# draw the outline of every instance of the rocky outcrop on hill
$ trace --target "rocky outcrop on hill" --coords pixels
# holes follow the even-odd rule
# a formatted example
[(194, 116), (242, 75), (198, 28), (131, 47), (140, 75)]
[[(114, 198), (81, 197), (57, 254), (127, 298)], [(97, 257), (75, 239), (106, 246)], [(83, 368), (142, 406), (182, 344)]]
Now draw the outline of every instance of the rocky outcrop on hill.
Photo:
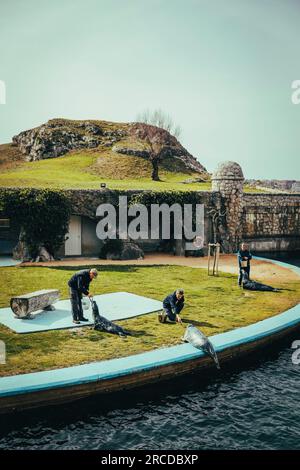
[(25, 131), (13, 137), (13, 142), (26, 157), (26, 160), (31, 161), (57, 157), (65, 154), (71, 150), (86, 148), (95, 148), (102, 144), (110, 146), (123, 136), (125, 135), (120, 128), (112, 132), (92, 121), (71, 121), (60, 119), (54, 119), (36, 128)]
[(157, 141), (163, 151), (162, 154), (167, 157), (177, 161), (187, 169), (201, 173), (206, 173), (206, 169), (182, 146), (178, 140), (167, 131), (146, 124), (136, 123), (115, 123), (104, 121), (77, 121), (61, 119), (53, 119), (38, 127), (23, 132), (13, 137), (13, 144), (24, 154), (27, 161), (34, 161), (62, 156), (72, 150), (81, 149), (95, 149), (99, 147), (102, 149), (109, 148), (115, 153), (137, 156), (143, 158), (148, 159), (150, 154), (145, 140), (140, 133), (141, 128), (150, 127), (156, 129)]
[(245, 181), (245, 184), (251, 187), (259, 189), (265, 189), (270, 190), (274, 192), (283, 192), (300, 193), (300, 181), (294, 180), (258, 180), (250, 179)]

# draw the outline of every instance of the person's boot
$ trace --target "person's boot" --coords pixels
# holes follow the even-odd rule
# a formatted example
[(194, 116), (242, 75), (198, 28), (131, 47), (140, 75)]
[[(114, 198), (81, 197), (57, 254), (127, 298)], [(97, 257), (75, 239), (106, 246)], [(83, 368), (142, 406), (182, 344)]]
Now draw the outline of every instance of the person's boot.
[(80, 324), (80, 321), (76, 319), (73, 319), (73, 323), (76, 324)]
[(166, 313), (164, 311), (160, 311), (162, 312), (159, 312), (158, 317), (158, 321), (161, 323), (165, 323), (166, 321)]
[(79, 320), (79, 322), (87, 322), (90, 320), (84, 317), (81, 317)]

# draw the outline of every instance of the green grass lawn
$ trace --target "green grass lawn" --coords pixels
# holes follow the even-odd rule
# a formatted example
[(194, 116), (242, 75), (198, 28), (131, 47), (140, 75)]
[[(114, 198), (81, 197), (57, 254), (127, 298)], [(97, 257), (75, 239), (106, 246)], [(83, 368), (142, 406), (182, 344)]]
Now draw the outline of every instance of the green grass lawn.
[[(109, 188), (118, 190), (138, 189), (162, 191), (166, 190), (183, 191), (211, 191), (211, 181), (199, 183), (181, 183), (186, 180), (197, 178), (200, 174), (184, 171), (180, 163), (171, 171), (174, 162), (165, 162), (159, 173), (161, 181), (155, 183), (151, 178), (151, 166), (150, 162), (138, 157), (120, 155), (108, 149), (100, 151), (71, 152), (65, 156), (32, 162), (17, 161), (13, 166), (1, 166), (0, 187), (28, 187), (58, 189), (99, 189), (101, 182), (105, 182)], [(245, 187), (245, 192), (264, 192)]]
[(0, 175), (0, 187), (31, 187), (50, 188), (99, 189), (101, 182), (105, 182), (109, 188), (114, 189), (185, 190), (210, 190), (211, 182), (183, 184), (182, 181), (198, 176), (197, 174), (179, 171), (170, 171), (162, 166), (160, 173), (161, 182), (153, 182), (150, 177), (151, 173), (150, 163), (138, 157), (117, 155), (107, 150), (101, 153), (92, 151), (70, 153), (65, 156), (32, 162), (20, 162), (17, 167), (3, 169)]
[[(199, 322), (198, 326), (209, 336), (252, 323), (286, 310), (300, 301), (300, 282), (288, 283), (274, 286), (290, 289), (279, 293), (249, 292), (241, 290), (237, 287), (236, 276), (229, 274), (222, 274), (218, 277), (208, 277), (206, 270), (179, 266), (101, 266), (101, 273), (91, 286), (94, 294), (106, 293), (118, 291), (126, 291), (160, 300), (179, 286), (186, 289), (186, 304), (181, 317), (188, 322)], [(5, 327), (0, 325), (0, 339), (6, 343), (7, 353), (7, 365), (0, 365), (0, 376), (62, 367), (129, 355), (161, 347), (180, 343), (184, 329), (178, 324), (160, 324), (157, 320), (157, 313), (118, 322), (124, 327), (132, 332), (134, 336), (123, 339), (116, 336), (94, 331), (91, 327), (29, 334), (15, 334)], [(0, 280), (2, 287), (0, 297), (0, 307), (8, 307), (11, 296), (45, 288), (60, 288), (62, 300), (68, 297), (67, 280), (77, 268), (69, 267), (14, 267), (0, 268)]]

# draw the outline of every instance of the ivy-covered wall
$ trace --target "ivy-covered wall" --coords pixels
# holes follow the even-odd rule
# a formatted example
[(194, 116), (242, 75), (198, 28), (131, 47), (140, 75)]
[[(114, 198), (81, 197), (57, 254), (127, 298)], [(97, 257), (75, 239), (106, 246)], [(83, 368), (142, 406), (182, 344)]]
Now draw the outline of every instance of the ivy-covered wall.
[(52, 255), (54, 255), (64, 241), (65, 235), (68, 230), (69, 218), (71, 211), (70, 200), (63, 191), (59, 191), (44, 189), (12, 188), (0, 189), (0, 213), (6, 216), (11, 220), (14, 227), (19, 233), (19, 241), (23, 244), (29, 258), (35, 258), (42, 247)]
[[(226, 240), (228, 230), (227, 220), (229, 212), (231, 216), (230, 222), (234, 223), (232, 215), (236, 212), (224, 198), (218, 191), (194, 192), (157, 192), (141, 191), (81, 190), (72, 190), (60, 191), (10, 188), (12, 189), (0, 189), (0, 210), (10, 216), (14, 221), (18, 220), (18, 226), (26, 228), (27, 240), (34, 251), (39, 243), (45, 244), (50, 251), (55, 252), (64, 245), (64, 238), (68, 228), (69, 214), (78, 215), (90, 220), (95, 230), (97, 222), (96, 209), (101, 203), (110, 203), (117, 207), (120, 194), (128, 197), (128, 204), (141, 203), (148, 206), (152, 203), (160, 204), (165, 203), (170, 205), (174, 203), (187, 204), (204, 204), (205, 210), (205, 246), (212, 241), (216, 230), (218, 241)], [(256, 250), (300, 249), (300, 195), (246, 193), (242, 195), (242, 211), (240, 220), (236, 220), (236, 224), (240, 226), (239, 240), (243, 239), (251, 242)], [(141, 244), (145, 250), (157, 250), (158, 243), (145, 240)], [(224, 217), (215, 217), (213, 224), (213, 216), (221, 213), (225, 206), (227, 212)], [(89, 255), (89, 251), (83, 250), (83, 254)], [(84, 248), (85, 242), (84, 233), (82, 243)]]

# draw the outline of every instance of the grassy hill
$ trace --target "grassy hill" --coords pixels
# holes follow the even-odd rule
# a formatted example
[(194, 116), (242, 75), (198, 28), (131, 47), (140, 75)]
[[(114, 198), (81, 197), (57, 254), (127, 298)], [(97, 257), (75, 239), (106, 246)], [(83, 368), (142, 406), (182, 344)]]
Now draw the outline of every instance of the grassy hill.
[[(109, 188), (116, 189), (199, 190), (210, 189), (210, 176), (203, 166), (172, 136), (166, 131), (161, 130), (160, 138), (167, 151), (165, 156), (161, 160), (159, 166), (159, 176), (161, 181), (155, 182), (151, 179), (151, 162), (149, 161), (147, 143), (138, 137), (137, 130), (139, 124), (113, 123), (102, 121), (75, 121), (56, 119), (36, 128), (23, 132), (13, 138), (13, 143), (0, 145), (0, 187), (37, 187), (60, 188), (99, 188), (101, 182), (105, 182)], [(201, 182), (183, 182), (196, 180)]]
[[(0, 145), (0, 187), (37, 187), (60, 188), (76, 188), (95, 189), (99, 188), (101, 182), (105, 182), (110, 189), (147, 189), (202, 190), (210, 189), (210, 182), (185, 184), (181, 182), (190, 179), (199, 178), (199, 174), (185, 169), (170, 169), (170, 162), (162, 163), (160, 174), (161, 182), (153, 182), (150, 177), (151, 171), (151, 164), (140, 157), (121, 155), (109, 150), (94, 150), (72, 151), (64, 156), (53, 159), (48, 159), (31, 162), (24, 162), (24, 157), (9, 144)], [(11, 154), (14, 158), (10, 159)]]
[[(13, 143), (4, 144), (0, 145), (0, 187), (22, 187), (80, 189), (98, 189), (103, 181), (110, 189), (134, 189), (191, 191), (192, 190), (211, 190), (211, 184), (210, 175), (202, 165), (179, 143), (177, 139), (166, 131), (161, 130), (160, 137), (168, 151), (168, 155), (161, 159), (159, 166), (160, 181), (152, 181), (151, 176), (151, 163), (147, 155), (147, 144), (141, 139), (136, 131), (138, 123), (115, 123), (104, 121), (74, 121), (62, 119), (54, 119), (38, 127), (21, 133), (13, 138)], [(258, 192), (255, 188), (245, 187), (245, 191)]]

